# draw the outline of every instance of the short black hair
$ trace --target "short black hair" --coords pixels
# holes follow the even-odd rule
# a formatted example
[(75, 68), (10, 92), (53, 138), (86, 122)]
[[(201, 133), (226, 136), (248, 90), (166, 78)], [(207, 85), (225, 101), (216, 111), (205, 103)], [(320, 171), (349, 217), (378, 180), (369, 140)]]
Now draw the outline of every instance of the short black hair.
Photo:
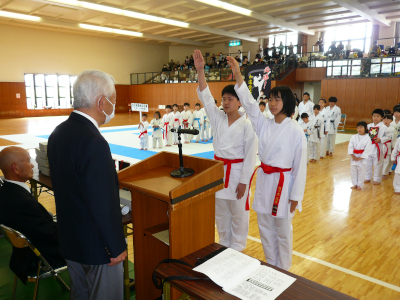
[(384, 111), (385, 116), (386, 115), (391, 115), (392, 114), (390, 110), (386, 109)]
[(365, 121), (361, 121), (359, 122), (358, 122), (356, 127), (363, 126), (365, 130), (365, 133), (369, 132), (368, 131), (368, 127), (366, 122)]
[(282, 113), (289, 117), (291, 117), (295, 111), (295, 105), (296, 107), (295, 100), (292, 90), (287, 86), (277, 86), (273, 88), (272, 88), (270, 92), (269, 99), (272, 95), (273, 96), (275, 97), (280, 95), (281, 98), (283, 103), (283, 107), (280, 113)]
[(154, 114), (154, 115), (158, 114), (159, 118), (161, 118), (161, 113), (158, 111), (157, 110)]
[(234, 85), (227, 85), (227, 87), (226, 85), (222, 91), (222, 96), (226, 95), (224, 94), (229, 94), (236, 98), (239, 102), (239, 98), (234, 88)]
[(381, 115), (382, 119), (384, 116), (384, 111), (381, 109), (376, 109), (372, 112), (372, 116), (373, 114), (377, 114)]
[(384, 119), (388, 119), (393, 121), (393, 118), (391, 114), (385, 114), (383, 118)]
[(308, 118), (309, 117), (307, 113), (302, 113), (301, 115), (301, 119)]
[(321, 100), (325, 102), (323, 103), (326, 103), (326, 99), (322, 98), (318, 101), (322, 101)]
[(173, 107), (178, 107), (178, 105), (177, 104), (173, 104)]
[(306, 95), (310, 97), (310, 94), (307, 92), (305, 92), (304, 91), (303, 96)]
[(262, 106), (266, 106), (266, 103), (262, 101), (259, 103), (259, 106), (264, 105)]
[(147, 114), (143, 113), (142, 116), (143, 118), (143, 116), (147, 117)]
[(338, 101), (336, 97), (330, 97), (328, 101), (331, 102), (337, 103), (337, 101)]
[(217, 100), (215, 99), (214, 98), (215, 104), (217, 104)]
[(201, 104), (200, 103), (196, 103), (195, 106), (197, 106), (201, 107)]
[(167, 110), (167, 108), (172, 109), (171, 105), (167, 105), (166, 108)]
[(313, 109), (315, 110), (316, 109), (320, 110), (320, 105), (316, 104), (316, 106), (315, 104)]
[(184, 106), (189, 106), (190, 108), (190, 104), (186, 102), (185, 104), (184, 102)]
[(395, 105), (393, 109), (393, 113), (396, 112), (400, 112), (400, 105)]

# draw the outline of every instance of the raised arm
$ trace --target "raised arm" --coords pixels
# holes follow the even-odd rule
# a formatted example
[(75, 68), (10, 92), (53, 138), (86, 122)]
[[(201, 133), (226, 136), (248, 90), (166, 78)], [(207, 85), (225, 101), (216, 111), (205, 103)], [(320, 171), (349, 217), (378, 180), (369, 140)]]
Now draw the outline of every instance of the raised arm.
[(202, 55), (200, 50), (195, 50), (193, 56), (194, 62), (197, 72), (198, 76), (198, 80), (200, 92), (202, 92), (207, 86), (204, 69), (204, 59)]

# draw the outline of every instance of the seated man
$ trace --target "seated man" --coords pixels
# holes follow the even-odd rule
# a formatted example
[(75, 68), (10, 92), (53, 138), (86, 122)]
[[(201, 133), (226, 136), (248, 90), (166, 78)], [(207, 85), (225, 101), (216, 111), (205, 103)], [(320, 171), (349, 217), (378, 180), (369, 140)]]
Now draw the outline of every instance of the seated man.
[[(59, 249), (57, 230), (57, 226), (48, 212), (32, 195), (29, 187), (25, 182), (33, 177), (33, 166), (30, 162), (30, 157), (27, 151), (19, 147), (12, 146), (3, 149), (0, 153), (0, 166), (5, 178), (5, 183), (0, 189), (0, 224), (10, 227), (24, 234), (42, 254), (53, 268), (65, 265), (65, 260), (60, 256)], [(29, 248), (14, 248), (10, 261), (10, 268), (25, 284), (28, 269), (39, 260), (36, 256)]]

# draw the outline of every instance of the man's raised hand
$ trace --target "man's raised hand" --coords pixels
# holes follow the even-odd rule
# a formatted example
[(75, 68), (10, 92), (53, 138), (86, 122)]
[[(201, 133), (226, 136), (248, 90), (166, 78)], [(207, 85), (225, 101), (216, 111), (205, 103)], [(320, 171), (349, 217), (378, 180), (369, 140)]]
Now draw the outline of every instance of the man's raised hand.
[(202, 70), (204, 70), (204, 60), (200, 50), (195, 50), (193, 56), (195, 66), (197, 71)]
[(238, 61), (234, 58), (230, 56), (226, 56), (228, 57), (226, 58), (228, 62), (230, 67), (231, 67), (233, 73), (236, 74), (240, 73), (240, 69)]

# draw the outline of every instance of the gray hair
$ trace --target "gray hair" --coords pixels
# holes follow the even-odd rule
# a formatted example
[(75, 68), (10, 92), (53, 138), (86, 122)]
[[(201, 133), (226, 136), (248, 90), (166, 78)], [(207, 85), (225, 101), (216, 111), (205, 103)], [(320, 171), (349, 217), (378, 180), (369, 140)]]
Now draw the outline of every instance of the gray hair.
[(90, 108), (103, 96), (110, 98), (115, 91), (115, 82), (114, 78), (110, 75), (104, 72), (97, 70), (85, 70), (79, 74), (75, 82), (73, 87), (74, 101), (74, 109), (86, 108)]

